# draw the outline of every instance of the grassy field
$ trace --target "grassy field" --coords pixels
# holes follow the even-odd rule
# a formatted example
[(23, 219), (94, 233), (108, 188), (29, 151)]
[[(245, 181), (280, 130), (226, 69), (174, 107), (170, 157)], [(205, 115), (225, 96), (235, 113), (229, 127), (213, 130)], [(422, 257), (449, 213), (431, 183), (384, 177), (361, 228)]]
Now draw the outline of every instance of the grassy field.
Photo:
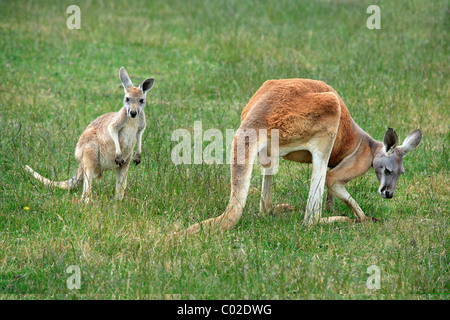
[[(4, 299), (30, 298), (117, 299), (264, 299), (446, 299), (450, 298), (448, 228), (450, 183), (449, 168), (449, 45), (450, 15), (447, 1), (286, 1), (176, 1), (156, 0), (148, 1), (77, 1), (81, 11), (81, 30), (69, 30), (66, 26), (68, 1), (0, 1), (0, 297)], [(379, 223), (339, 224), (306, 228), (302, 222), (309, 186), (310, 166), (281, 161), (273, 192), (274, 203), (288, 203), (297, 207), (297, 212), (265, 217), (258, 216), (261, 177), (258, 164), (254, 169), (251, 191), (240, 223), (230, 232), (210, 236), (203, 234), (173, 244), (163, 240), (166, 234), (222, 213), (228, 203), (230, 183), (229, 165), (174, 165), (169, 154), (177, 143), (170, 140), (173, 130), (183, 128), (193, 131), (194, 121), (202, 121), (204, 129), (238, 129), (242, 108), (266, 79), (295, 78), (322, 79), (339, 92), (357, 124), (379, 141), (388, 127), (393, 127), (402, 139), (416, 127), (423, 131), (422, 143), (404, 159), (406, 173), (401, 177), (394, 200), (382, 200), (377, 193), (378, 182), (373, 171), (349, 183), (348, 189), (368, 216), (377, 218)], [(110, 172), (94, 183), (92, 204), (80, 205), (81, 190), (67, 192), (45, 187), (22, 170), (25, 163), (52, 180), (67, 180), (76, 172), (75, 145), (84, 128), (99, 115), (120, 109), (124, 93), (117, 72), (124, 65), (135, 84), (151, 76), (156, 80), (146, 105), (147, 127), (143, 139), (142, 163), (129, 169), (127, 195), (121, 203), (114, 201), (115, 173)], [(373, 3), (381, 7), (381, 30), (368, 30), (366, 8)], [(75, 264), (81, 271), (81, 290), (68, 290), (66, 269)], [(371, 264), (380, 267), (380, 290), (370, 290), (366, 285)], [(335, 214), (352, 216), (349, 209), (337, 200)]]

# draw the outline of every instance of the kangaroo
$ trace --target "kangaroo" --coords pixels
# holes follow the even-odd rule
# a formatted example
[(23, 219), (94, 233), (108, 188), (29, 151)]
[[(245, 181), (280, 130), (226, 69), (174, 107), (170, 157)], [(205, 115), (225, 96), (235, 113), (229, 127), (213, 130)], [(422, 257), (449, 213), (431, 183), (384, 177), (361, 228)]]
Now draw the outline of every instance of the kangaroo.
[[(338, 221), (350, 222), (354, 220), (344, 216), (321, 217), (324, 187), (328, 188), (327, 205), (333, 207), (335, 197), (343, 201), (351, 210), (359, 222), (373, 219), (367, 217), (345, 188), (346, 183), (364, 174), (373, 167), (380, 183), (378, 191), (383, 198), (392, 198), (400, 175), (404, 172), (403, 157), (420, 143), (422, 136), (421, 130), (415, 130), (408, 135), (401, 146), (397, 146), (399, 137), (390, 127), (384, 135), (383, 142), (377, 141), (359, 127), (351, 117), (346, 106), (335, 90), (324, 82), (306, 79), (267, 80), (250, 100), (241, 115), (241, 124), (233, 140), (231, 154), (231, 193), (228, 205), (224, 213), (218, 217), (205, 220), (173, 235), (196, 234), (202, 229), (211, 231), (232, 229), (241, 217), (248, 193), (254, 159), (258, 156), (262, 165), (262, 154), (271, 146), (275, 131), (278, 139), (278, 147), (275, 151), (270, 147), (272, 158), (282, 157), (287, 160), (302, 163), (312, 163), (313, 167), (309, 194), (303, 223), (308, 226), (318, 223), (332, 223)], [(270, 193), (273, 179), (273, 171), (263, 165), (263, 177), (260, 207), (261, 214), (272, 210)], [(253, 130), (257, 132), (262, 129), (267, 130), (267, 137), (257, 133), (257, 139), (246, 139), (246, 131)], [(246, 160), (239, 163), (238, 159), (244, 152)], [(239, 141), (244, 141), (243, 148), (239, 149)], [(284, 204), (274, 209), (291, 207)]]
[(110, 112), (99, 117), (91, 123), (87, 127), (80, 137), (75, 149), (75, 157), (80, 164), (76, 175), (67, 181), (58, 182), (47, 179), (36, 172), (28, 166), (24, 167), (38, 180), (47, 185), (67, 190), (76, 188), (83, 184), (82, 200), (88, 203), (91, 198), (91, 189), (93, 177), (100, 178), (105, 170), (115, 169), (117, 173), (116, 182), (116, 200), (123, 200), (127, 179), (127, 173), (134, 147), (137, 141), (137, 150), (133, 160), (137, 166), (141, 160), (142, 136), (146, 126), (146, 121), (144, 112), (146, 94), (151, 90), (154, 84), (154, 78), (145, 79), (137, 88), (133, 84), (123, 66), (118, 73), (125, 92), (123, 107), (117, 112)]

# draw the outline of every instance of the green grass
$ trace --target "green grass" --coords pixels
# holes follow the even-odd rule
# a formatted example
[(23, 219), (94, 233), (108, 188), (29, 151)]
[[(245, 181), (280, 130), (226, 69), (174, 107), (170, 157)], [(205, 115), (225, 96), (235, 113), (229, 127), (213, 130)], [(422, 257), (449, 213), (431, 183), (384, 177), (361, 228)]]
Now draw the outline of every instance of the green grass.
[[(24, 298), (123, 299), (149, 298), (336, 299), (448, 299), (450, 294), (448, 249), (449, 180), (449, 11), (447, 1), (152, 1), (81, 1), (81, 30), (66, 29), (66, 2), (34, 1), (0, 1), (0, 288), (2, 299)], [(339, 92), (358, 125), (379, 141), (388, 127), (394, 127), (401, 139), (417, 127), (423, 131), (423, 142), (403, 161), (407, 172), (401, 178), (393, 201), (382, 200), (377, 194), (377, 182), (373, 170), (348, 184), (348, 189), (367, 215), (379, 219), (380, 223), (344, 224), (307, 228), (301, 224), (309, 187), (310, 166), (281, 161), (280, 172), (275, 176), (274, 202), (296, 205), (299, 212), (265, 217), (258, 216), (260, 181), (259, 166), (255, 166), (250, 194), (241, 220), (235, 229), (219, 235), (191, 237), (177, 244), (163, 241), (166, 234), (222, 212), (229, 201), (229, 165), (174, 165), (170, 159), (172, 131), (181, 127), (192, 131), (195, 120), (203, 121), (203, 129), (238, 129), (241, 110), (264, 80), (297, 77), (324, 80)], [(73, 155), (77, 139), (89, 122), (104, 113), (120, 109), (123, 93), (117, 71), (124, 65), (135, 84), (152, 75), (157, 80), (146, 104), (147, 126), (143, 139), (142, 163), (129, 170), (127, 196), (121, 204), (114, 201), (115, 176), (110, 172), (94, 184), (93, 204), (78, 205), (82, 190), (70, 192), (46, 188), (26, 174), (22, 166), (27, 164), (53, 180), (66, 180), (74, 174), (78, 165)], [(366, 29), (367, 7), (375, 3), (381, 7), (381, 30)], [(66, 267), (80, 266), (82, 289), (68, 291)], [(381, 289), (369, 290), (366, 286), (369, 265), (378, 265), (381, 271)], [(344, 204), (336, 202), (336, 214), (351, 214)]]

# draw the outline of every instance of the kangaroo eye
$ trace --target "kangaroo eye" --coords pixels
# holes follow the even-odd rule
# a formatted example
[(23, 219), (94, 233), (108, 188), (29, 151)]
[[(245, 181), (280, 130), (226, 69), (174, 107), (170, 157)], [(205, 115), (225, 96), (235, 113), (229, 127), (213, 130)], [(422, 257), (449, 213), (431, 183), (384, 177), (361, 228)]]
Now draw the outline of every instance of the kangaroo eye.
[(141, 104), (144, 103), (144, 99), (140, 99), (139, 101)]
[(127, 96), (125, 99), (126, 102), (129, 102), (130, 100), (129, 96), (128, 98)]
[(390, 169), (385, 168), (385, 174), (389, 174), (388, 175), (392, 173), (392, 171), (388, 170)]

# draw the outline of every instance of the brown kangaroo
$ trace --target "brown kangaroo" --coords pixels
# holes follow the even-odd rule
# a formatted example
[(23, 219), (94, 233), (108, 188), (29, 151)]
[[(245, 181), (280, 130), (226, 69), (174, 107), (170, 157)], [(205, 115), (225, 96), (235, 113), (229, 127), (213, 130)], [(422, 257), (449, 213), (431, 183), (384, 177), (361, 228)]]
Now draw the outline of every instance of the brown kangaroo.
[[(241, 115), (241, 125), (233, 140), (231, 158), (231, 193), (228, 206), (222, 215), (198, 223), (174, 235), (193, 234), (198, 233), (202, 228), (216, 230), (233, 228), (240, 219), (247, 197), (254, 160), (270, 147), (272, 142), (274, 129), (277, 133), (279, 148), (272, 150), (271, 157), (279, 157), (296, 162), (313, 164), (311, 183), (304, 220), (305, 225), (309, 225), (320, 222), (354, 221), (348, 217), (340, 216), (321, 218), (324, 187), (328, 188), (328, 203), (332, 206), (336, 197), (343, 201), (351, 210), (359, 223), (369, 219), (345, 188), (345, 184), (351, 180), (364, 174), (373, 166), (380, 184), (379, 193), (384, 198), (392, 198), (400, 175), (404, 172), (403, 165), (403, 157), (421, 141), (422, 135), (421, 130), (415, 130), (408, 135), (402, 145), (397, 147), (398, 139), (397, 134), (390, 128), (386, 131), (383, 142), (377, 141), (359, 127), (351, 117), (347, 108), (335, 90), (324, 82), (306, 79), (267, 80), (250, 100)], [(271, 210), (270, 191), (274, 174), (269, 170), (263, 176), (260, 213)], [(269, 134), (267, 138), (258, 134), (256, 139), (245, 139), (246, 131), (250, 130), (257, 131), (265, 128)], [(245, 141), (244, 148), (239, 148), (239, 141)], [(246, 159), (241, 164), (238, 160), (239, 157)]]

